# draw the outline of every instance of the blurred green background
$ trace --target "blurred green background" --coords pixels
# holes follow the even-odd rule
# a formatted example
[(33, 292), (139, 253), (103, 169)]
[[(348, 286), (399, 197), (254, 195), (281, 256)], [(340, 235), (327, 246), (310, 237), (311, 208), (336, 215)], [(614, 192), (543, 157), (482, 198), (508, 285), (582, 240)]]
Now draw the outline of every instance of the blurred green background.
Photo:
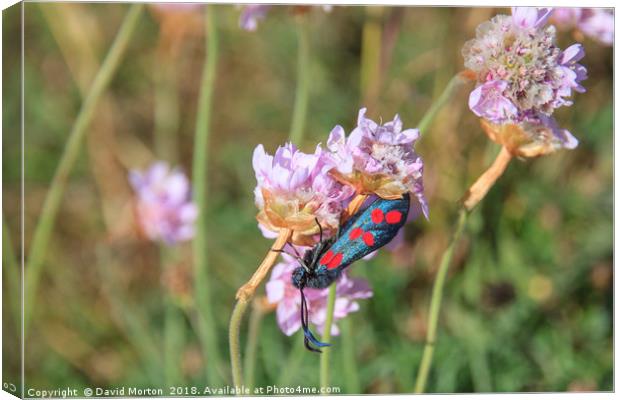
[[(516, 160), (470, 218), (446, 287), (435, 356), (428, 387), (429, 392), (448, 392), (612, 390), (612, 164), (612, 49), (586, 39), (587, 93), (576, 95), (573, 107), (557, 110), (556, 119), (580, 140), (580, 147), (534, 160)], [(148, 6), (113, 82), (99, 105), (63, 201), (46, 258), (31, 331), (26, 341), (25, 375), (27, 388), (160, 386), (163, 366), (143, 356), (162, 347), (163, 292), (171, 292), (183, 310), (192, 310), (191, 245), (181, 245), (173, 266), (162, 274), (158, 247), (137, 236), (131, 211), (131, 191), (126, 178), (129, 169), (145, 167), (156, 158), (167, 158), (190, 172), (198, 91), (204, 55), (203, 15), (199, 8), (181, 14)], [(368, 105), (370, 118), (388, 120), (399, 112), (406, 127), (414, 127), (453, 75), (463, 68), (460, 48), (481, 22), (510, 9), (456, 8), (335, 7), (329, 14), (318, 8), (294, 18), (290, 7), (273, 8), (254, 34), (238, 29), (239, 8), (219, 5), (220, 51), (209, 156), (209, 261), (218, 338), (223, 357), (222, 376), (230, 383), (227, 328), (236, 289), (249, 278), (271, 244), (258, 231), (252, 194), (255, 184), (250, 155), (259, 142), (272, 152), (287, 139), (296, 87), (296, 19), (306, 18), (311, 34), (311, 98), (302, 149), (309, 152), (337, 123), (351, 131), (361, 105)], [(457, 208), (456, 201), (496, 155), (498, 147), (488, 141), (466, 104), (470, 86), (457, 91), (416, 147), (426, 163), (424, 179), (431, 212), (429, 221), (418, 220), (407, 226), (407, 244), (396, 253), (385, 253), (352, 269), (352, 275), (369, 278), (375, 297), (361, 302), (361, 310), (340, 323), (348, 336), (333, 339), (331, 383), (346, 393), (411, 393), (423, 349), (430, 292), (441, 253), (448, 243)], [(122, 4), (25, 3), (25, 245), (27, 249), (52, 176), (85, 93), (128, 8)], [(261, 323), (255, 385), (318, 385), (318, 357), (303, 350), (301, 336), (285, 337), (278, 328), (272, 312)], [(20, 68), (20, 59), (4, 57), (3, 211), (16, 255), (19, 251), (19, 79), (12, 79)], [(184, 317), (179, 368), (183, 384), (206, 385), (203, 369), (211, 360), (203, 358), (191, 319)], [(16, 325), (4, 301), (4, 373), (9, 378), (19, 372)], [(4, 12), (4, 54), (19, 54), (19, 21)], [(369, 50), (377, 64), (362, 89), (360, 69), (364, 32), (378, 39)], [(570, 32), (559, 32), (558, 43), (563, 49), (575, 41)], [(349, 350), (356, 360), (355, 368), (344, 361)], [(246, 321), (241, 343), (246, 342)]]

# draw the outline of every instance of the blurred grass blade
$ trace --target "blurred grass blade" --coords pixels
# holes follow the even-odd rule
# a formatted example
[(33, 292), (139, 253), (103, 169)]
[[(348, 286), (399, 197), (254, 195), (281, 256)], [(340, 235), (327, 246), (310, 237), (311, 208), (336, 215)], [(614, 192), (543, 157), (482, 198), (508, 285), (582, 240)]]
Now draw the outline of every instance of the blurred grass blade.
[(58, 211), (67, 183), (68, 177), (79, 154), (81, 144), (91, 121), (99, 98), (108, 86), (120, 63), (123, 55), (136, 28), (144, 4), (136, 3), (131, 6), (105, 59), (95, 78), (78, 114), (71, 131), (59, 164), (56, 170), (42, 208), (38, 223), (35, 229), (26, 265), (25, 277), (24, 326), (24, 335), (27, 335), (28, 328), (36, 296), (46, 250)]
[(430, 107), (420, 120), (417, 127), (422, 135), (424, 135), (438, 113), (445, 104), (452, 98), (455, 91), (463, 84), (468, 81), (459, 73), (451, 78), (441, 95), (432, 103)]
[(217, 339), (217, 332), (211, 304), (210, 282), (207, 257), (207, 208), (208, 155), (213, 93), (216, 79), (218, 54), (219, 49), (215, 7), (205, 5), (206, 45), (196, 123), (192, 174), (194, 198), (199, 210), (199, 214), (196, 223), (196, 233), (193, 243), (195, 291), (199, 331), (207, 378), (210, 385), (218, 385), (223, 381), (219, 375), (220, 351)]
[(3, 215), (2, 221), (3, 237), (2, 252), (3, 268), (6, 272), (8, 280), (8, 290), (11, 307), (11, 312), (15, 323), (15, 327), (18, 331), (21, 326), (21, 309), (20, 304), (21, 294), (20, 296), (21, 280), (17, 272), (22, 270), (20, 269), (16, 259), (12, 241), (10, 237), (9, 230)]
[(300, 147), (302, 141), (305, 127), (308, 107), (309, 95), (310, 73), (310, 36), (308, 23), (302, 15), (297, 19), (298, 45), (297, 82), (296, 93), (289, 140)]
[(257, 358), (258, 342), (260, 331), (260, 326), (263, 319), (264, 313), (262, 306), (255, 301), (252, 305), (252, 311), (250, 315), (248, 338), (246, 346), (244, 368), (245, 372), (244, 381), (245, 385), (252, 391), (254, 387), (255, 377), (255, 370)]
[(355, 343), (354, 332), (351, 325), (351, 318), (345, 318), (341, 320), (342, 341), (343, 351), (343, 371), (345, 376), (346, 390), (346, 394), (356, 394), (361, 393), (360, 383), (357, 368), (355, 349)]

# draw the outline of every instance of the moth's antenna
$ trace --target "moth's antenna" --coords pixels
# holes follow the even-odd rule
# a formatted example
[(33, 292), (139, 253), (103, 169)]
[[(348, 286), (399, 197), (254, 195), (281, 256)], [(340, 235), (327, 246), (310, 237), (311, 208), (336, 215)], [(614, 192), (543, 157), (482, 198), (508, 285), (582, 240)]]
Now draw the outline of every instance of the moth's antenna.
[(300, 286), (301, 302), (301, 322), (302, 328), (304, 332), (304, 345), (309, 351), (321, 353), (321, 350), (316, 348), (311, 345), (312, 344), (320, 348), (321, 347), (330, 346), (330, 344), (321, 342), (314, 336), (309, 327), (309, 313), (306, 298), (303, 292), (303, 285)]
[(315, 221), (319, 228), (320, 236), (320, 240), (322, 243), (323, 239), (323, 233), (322, 226), (320, 224), (318, 220), (319, 219), (315, 217)]

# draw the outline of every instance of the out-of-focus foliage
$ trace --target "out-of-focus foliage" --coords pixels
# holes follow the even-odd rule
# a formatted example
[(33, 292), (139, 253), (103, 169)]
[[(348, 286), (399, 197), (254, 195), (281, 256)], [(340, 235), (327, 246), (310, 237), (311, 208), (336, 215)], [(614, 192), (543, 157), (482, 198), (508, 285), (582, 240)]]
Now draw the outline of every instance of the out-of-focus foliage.
[[(612, 49), (586, 40), (587, 93), (576, 96), (574, 106), (557, 111), (556, 118), (580, 140), (579, 148), (528, 161), (515, 160), (470, 219), (446, 287), (435, 356), (428, 389), (433, 392), (612, 390)], [(144, 355), (158, 355), (163, 333), (163, 291), (171, 290), (183, 310), (192, 309), (190, 246), (180, 246), (170, 271), (161, 271), (158, 248), (140, 239), (133, 226), (127, 170), (144, 167), (154, 159), (155, 86), (158, 69), (167, 67), (175, 72), (179, 106), (176, 158), (185, 171), (190, 171), (197, 98), (204, 51), (200, 10), (179, 25), (186, 29), (171, 51), (161, 33), (160, 12), (148, 9), (106, 97), (101, 102), (66, 193), (46, 261), (32, 328), (26, 343), (26, 383), (28, 387), (144, 386), (161, 384), (162, 366)], [(341, 336), (334, 339), (331, 381), (345, 393), (411, 392), (419, 364), (426, 331), (427, 308), (436, 267), (456, 217), (456, 201), (492, 160), (499, 148), (488, 141), (467, 105), (468, 89), (459, 90), (421, 138), (417, 150), (425, 162), (425, 181), (431, 220), (420, 219), (407, 226), (407, 245), (396, 253), (382, 252), (377, 258), (356, 264), (350, 274), (370, 279), (375, 297), (361, 302), (361, 311), (348, 316)], [(209, 260), (218, 337), (226, 362), (221, 369), (229, 382), (227, 327), (236, 289), (248, 279), (271, 244), (256, 229), (251, 152), (261, 142), (270, 152), (287, 138), (295, 92), (296, 48), (295, 20), (285, 8), (274, 8), (253, 34), (238, 28), (239, 9), (223, 5), (218, 8), (221, 33), (219, 72), (215, 90), (209, 176)], [(316, 10), (306, 15), (311, 31), (311, 97), (303, 149), (309, 151), (325, 139), (335, 123), (351, 130), (360, 105), (360, 70), (362, 29), (368, 14), (383, 25), (385, 39), (378, 97), (370, 100), (368, 116), (387, 119), (399, 112), (406, 126), (414, 126), (454, 74), (463, 68), (460, 48), (481, 22), (509, 9), (467, 8), (382, 8), (371, 13), (362, 7), (335, 7), (331, 13)], [(29, 242), (49, 183), (84, 94), (128, 7), (121, 4), (25, 3), (25, 247)], [(279, 331), (272, 312), (262, 320), (255, 385), (318, 385), (318, 357), (304, 351), (301, 336), (286, 337)], [(19, 154), (6, 149), (19, 147), (19, 82), (8, 80), (5, 85), (4, 141), (4, 212), (14, 244), (18, 244)], [(203, 360), (191, 318), (184, 319), (181, 384), (204, 386)], [(18, 20), (4, 20), (5, 32), (18, 37)], [(5, 335), (15, 335), (13, 319), (4, 311)], [(342, 352), (349, 345), (356, 360), (353, 370)], [(5, 74), (20, 67), (19, 58), (5, 62)], [(561, 48), (573, 42), (566, 32), (559, 34)], [(19, 40), (3, 42), (17, 52)], [(5, 361), (5, 371), (19, 368)]]

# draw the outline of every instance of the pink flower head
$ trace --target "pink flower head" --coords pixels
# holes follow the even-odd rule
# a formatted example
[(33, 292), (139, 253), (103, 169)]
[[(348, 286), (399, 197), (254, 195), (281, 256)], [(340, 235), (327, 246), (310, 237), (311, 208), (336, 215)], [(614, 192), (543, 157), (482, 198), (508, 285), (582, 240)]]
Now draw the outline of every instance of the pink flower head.
[[(298, 150), (291, 142), (278, 148), (274, 156), (267, 154), (262, 145), (257, 146), (253, 155), (253, 165), (257, 181), (255, 192), (255, 202), (260, 211), (257, 217), (262, 230), (278, 232), (280, 228), (290, 228), (300, 235), (314, 235), (318, 230), (315, 219), (316, 217), (323, 228), (334, 230), (338, 228), (344, 203), (353, 193), (352, 189), (336, 181), (327, 173), (330, 168), (323, 150), (318, 146), (313, 154), (307, 154)], [(303, 240), (294, 236), (293, 241), (301, 244)]]
[(498, 15), (492, 19), (479, 25), (476, 31), (476, 38), (467, 42), (462, 49), (466, 67), (475, 74), (478, 85), (470, 95), (469, 104), (471, 110), (477, 115), (494, 124), (519, 124), (523, 123), (538, 124), (542, 118), (550, 118), (555, 109), (564, 106), (570, 106), (573, 92), (584, 92), (585, 88), (579, 83), (588, 77), (586, 69), (578, 63), (584, 56), (583, 46), (575, 44), (563, 51), (555, 45), (555, 26), (545, 25), (550, 15), (551, 9), (544, 9), (515, 7), (512, 16)]
[(555, 8), (552, 17), (554, 23), (561, 29), (565, 30), (574, 29), (581, 32), (585, 35), (605, 45), (612, 45), (614, 33), (614, 17), (612, 9), (590, 8)]
[(129, 181), (135, 192), (136, 200), (136, 214), (142, 231), (150, 239), (156, 241), (162, 241), (168, 244), (172, 244), (191, 239), (195, 233), (193, 225), (198, 215), (198, 210), (196, 206), (191, 200), (191, 191), (190, 184), (186, 176), (178, 169), (171, 170), (167, 163), (157, 162), (144, 172), (133, 170), (129, 172)]
[(258, 22), (266, 17), (267, 13), (272, 6), (267, 4), (249, 4), (244, 6), (243, 7), (239, 20), (239, 26), (243, 29), (247, 31), (255, 31), (258, 26)]
[(327, 143), (331, 163), (333, 167), (332, 173), (338, 180), (356, 188), (358, 193), (375, 194), (383, 198), (400, 198), (404, 192), (412, 192), (416, 197), (425, 215), (428, 216), (428, 207), (424, 194), (422, 177), (423, 173), (423, 161), (414, 150), (414, 145), (419, 136), (419, 131), (415, 129), (402, 130), (402, 122), (397, 114), (392, 121), (382, 124), (378, 124), (365, 116), (366, 108), (359, 110), (357, 125), (347, 139), (344, 129), (340, 126), (336, 126), (330, 134)]
[[(267, 300), (272, 304), (277, 304), (276, 315), (278, 325), (284, 334), (289, 336), (301, 328), (301, 299), (299, 290), (293, 286), (291, 279), (292, 272), (298, 265), (297, 261), (287, 255), (283, 255), (284, 261), (274, 266), (270, 279), (266, 286)], [(336, 299), (334, 313), (334, 323), (332, 327), (332, 335), (339, 335), (339, 330), (335, 322), (344, 318), (350, 313), (358, 311), (360, 307), (356, 300), (370, 298), (373, 294), (368, 282), (361, 278), (349, 278), (344, 272), (336, 283)], [(309, 321), (322, 333), (326, 320), (327, 310), (327, 302), (329, 289), (318, 289), (306, 288), (304, 292), (308, 303), (309, 315)]]

